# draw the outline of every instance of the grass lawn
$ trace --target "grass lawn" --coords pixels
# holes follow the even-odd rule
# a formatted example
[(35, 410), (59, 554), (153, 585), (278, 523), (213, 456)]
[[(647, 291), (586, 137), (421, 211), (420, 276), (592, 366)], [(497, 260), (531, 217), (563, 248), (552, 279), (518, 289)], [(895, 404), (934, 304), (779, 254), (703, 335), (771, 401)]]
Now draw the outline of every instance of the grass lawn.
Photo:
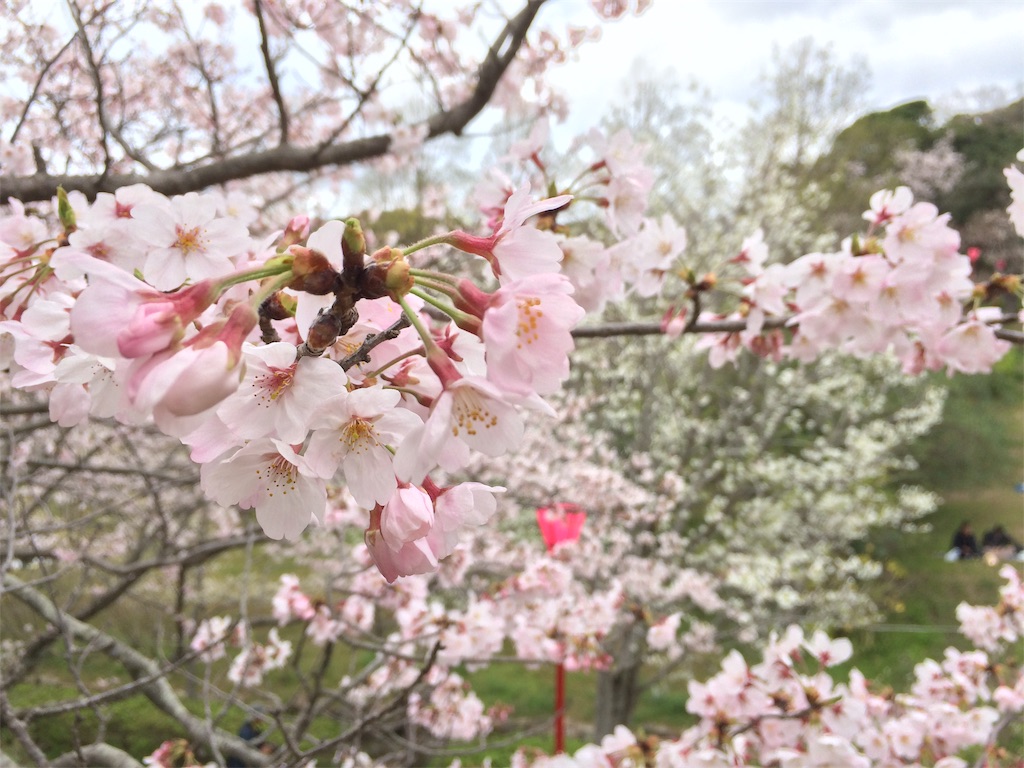
[(958, 376), (948, 381), (949, 395), (942, 423), (918, 446), (919, 470), (908, 479), (940, 494), (943, 500), (938, 510), (926, 520), (931, 530), (910, 536), (892, 531), (877, 531), (871, 541), (874, 556), (887, 563), (887, 577), (875, 593), (888, 614), (884, 624), (852, 633), (858, 668), (873, 680), (899, 687), (913, 678), (913, 664), (926, 657), (940, 658), (946, 646), (964, 647), (966, 642), (958, 633), (955, 612), (958, 603), (993, 604), (1000, 584), (999, 569), (979, 560), (948, 562), (941, 557), (949, 548), (953, 534), (962, 521), (970, 521), (978, 539), (993, 525), (1002, 524), (1013, 538), (1024, 543), (1024, 496), (1015, 489), (1024, 479), (1024, 381), (1020, 348), (1003, 360), (991, 376)]

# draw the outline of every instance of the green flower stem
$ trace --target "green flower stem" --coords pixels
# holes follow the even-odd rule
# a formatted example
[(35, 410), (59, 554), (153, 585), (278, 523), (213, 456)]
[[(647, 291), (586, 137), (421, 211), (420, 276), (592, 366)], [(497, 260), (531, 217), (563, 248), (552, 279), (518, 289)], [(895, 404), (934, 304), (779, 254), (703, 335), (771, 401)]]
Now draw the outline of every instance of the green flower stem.
[(445, 244), (449, 244), (451, 233), (444, 233), (446, 234), (429, 237), (401, 249), (404, 254), (407, 255), (434, 245)]
[(409, 306), (404, 297), (398, 297), (398, 301), (403, 311), (423, 341), (425, 350), (429, 353), (438, 348), (429, 332), (420, 320), (416, 312)]
[(458, 294), (456, 287), (448, 283), (442, 283), (430, 278), (424, 277), (417, 277), (415, 280), (415, 286), (422, 288), (427, 288), (436, 291), (454, 299)]
[(457, 309), (451, 305), (440, 301), (440, 300), (424, 291), (414, 288), (409, 292), (419, 297), (439, 310), (457, 321), (470, 319), (472, 316)]
[(285, 261), (280, 261), (276, 259), (257, 269), (235, 273), (224, 278), (217, 283), (217, 290), (222, 293), (231, 286), (250, 281), (281, 275), (286, 275), (288, 279), (284, 281), (284, 285), (292, 279), (292, 267), (291, 256)]
[(268, 298), (285, 286), (294, 278), (290, 270), (287, 273), (282, 275), (275, 280), (266, 281), (253, 296), (254, 306), (258, 309), (261, 304)]
[(427, 279), (442, 283), (453, 285), (457, 284), (460, 278), (449, 274), (437, 271), (410, 267), (409, 274), (418, 279)]
[(380, 375), (389, 368), (408, 358), (417, 356), (422, 354), (423, 351), (420, 347), (406, 352), (392, 359), (373, 371), (363, 375), (368, 379), (375, 378)]

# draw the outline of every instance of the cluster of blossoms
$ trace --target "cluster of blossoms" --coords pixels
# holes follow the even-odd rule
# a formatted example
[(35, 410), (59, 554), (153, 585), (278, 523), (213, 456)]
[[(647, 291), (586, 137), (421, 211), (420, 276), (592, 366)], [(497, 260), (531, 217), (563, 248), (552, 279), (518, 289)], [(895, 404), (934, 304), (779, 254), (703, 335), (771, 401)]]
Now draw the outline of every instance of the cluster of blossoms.
[[(837, 682), (828, 669), (851, 659), (852, 647), (847, 639), (832, 639), (819, 630), (809, 637), (794, 625), (783, 634), (771, 636), (760, 663), (749, 665), (737, 651), (723, 659), (721, 671), (705, 683), (690, 682), (687, 709), (700, 720), (674, 741), (638, 737), (622, 726), (597, 745), (587, 745), (571, 756), (536, 757), (521, 749), (515, 764), (556, 768), (655, 765), (661, 768), (735, 768), (746, 765), (776, 765), (793, 768), (929, 765), (941, 768), (967, 768), (963, 755), (980, 750), (996, 764), (1005, 756), (996, 741), (1002, 729), (1019, 719), (1024, 707), (1024, 676), (1012, 665), (1003, 665), (984, 651), (948, 648), (942, 661), (926, 660), (918, 665), (909, 694), (875, 693), (859, 670), (850, 670), (848, 683)], [(990, 610), (1014, 617), (1007, 624), (961, 625), (961, 632), (995, 651), (1004, 651), (1022, 638), (1020, 614), (1024, 593), (1019, 573), (1009, 564), (1000, 573), (1007, 581), (998, 608), (962, 607), (958, 611), (968, 622), (978, 611)]]
[(226, 615), (204, 620), (200, 623), (193, 636), (190, 647), (208, 665), (226, 656), (226, 647), (230, 645), (242, 649), (234, 658), (227, 673), (227, 679), (238, 686), (251, 687), (260, 685), (266, 672), (284, 667), (292, 655), (292, 644), (280, 637), (276, 629), (271, 629), (266, 643), (252, 642), (246, 624), (235, 623)]
[[(471, 598), (464, 609), (447, 607), (431, 593), (426, 579), (406, 579), (389, 588), (366, 567), (360, 569), (336, 600), (309, 598), (295, 575), (285, 574), (272, 601), (274, 617), (281, 628), (298, 622), (313, 645), (321, 646), (355, 639), (378, 649), (382, 663), (361, 679), (340, 681), (347, 700), (359, 710), (417, 684), (422, 685), (407, 700), (408, 717), (442, 739), (469, 740), (492, 730), (492, 715), (485, 712), (484, 705), (454, 669), (464, 665), (471, 669), (489, 664), (511, 643), (518, 664), (563, 663), (572, 670), (604, 666), (608, 659), (600, 642), (617, 620), (621, 591), (614, 589), (590, 596), (565, 565), (545, 557), (500, 584), (493, 593)], [(227, 646), (240, 647), (227, 672), (228, 680), (246, 688), (261, 684), (264, 673), (281, 667), (291, 655), (292, 644), (279, 638), (277, 627), (271, 629), (266, 644), (254, 643), (242, 627), (224, 616), (203, 621), (192, 636), (191, 647), (207, 664), (225, 658)], [(379, 643), (374, 634), (377, 612), (385, 610), (398, 626)], [(363, 546), (352, 554), (364, 566), (371, 564), (368, 550)], [(424, 654), (433, 655), (433, 663), (424, 677), (421, 670)]]
[[(790, 263), (765, 265), (769, 252), (759, 232), (744, 241), (741, 252), (731, 261), (745, 270), (742, 304), (737, 312), (728, 316), (705, 314), (702, 320), (742, 319), (746, 328), (732, 333), (706, 336), (700, 343), (710, 350), (710, 364), (718, 366), (731, 359), (744, 347), (772, 359), (794, 358), (806, 362), (833, 348), (861, 357), (892, 352), (908, 374), (941, 368), (966, 373), (986, 372), (1011, 346), (996, 336), (996, 326), (1004, 313), (997, 307), (981, 307), (982, 302), (999, 293), (1022, 294), (1019, 277), (997, 275), (986, 285), (977, 286), (971, 281), (971, 259), (960, 252), (960, 234), (949, 226), (949, 214), (940, 214), (933, 204), (914, 201), (908, 187), (873, 194), (870, 209), (863, 216), (870, 223), (866, 235), (847, 239), (839, 252), (807, 254)], [(782, 325), (792, 329), (788, 343)]]
[[(562, 194), (534, 201), (529, 181), (515, 185), (505, 176), (479, 193), (491, 233), (446, 232), (401, 249), (386, 246), (370, 253), (358, 220), (329, 221), (314, 230), (303, 215), (261, 241), (248, 233), (254, 212), (232, 197), (207, 192), (168, 198), (140, 185), (88, 200), (77, 194), (57, 196), (58, 234), (16, 202), (0, 221), (0, 336), (14, 387), (48, 392), (51, 418), (67, 427), (93, 416), (155, 425), (189, 446), (207, 496), (221, 505), (251, 509), (270, 538), (296, 538), (314, 519), (323, 524), (329, 484), (344, 485), (366, 513), (365, 541), (374, 562), (387, 579), (434, 570), (455, 548), (462, 532), (487, 522), (504, 488), (474, 483), (442, 486), (431, 474), (465, 468), (473, 450), (493, 459), (517, 447), (523, 435), (523, 410), (552, 412), (544, 397), (556, 393), (568, 375), (573, 329), (586, 313), (630, 293), (654, 298), (673, 275), (683, 279), (695, 301), (716, 284), (681, 267), (686, 233), (669, 219), (655, 221), (642, 216), (653, 176), (625, 132), (608, 139), (593, 132), (585, 140), (596, 158)], [(987, 370), (1007, 349), (976, 306), (964, 317), (963, 302), (995, 292), (997, 281), (976, 289), (969, 280), (970, 263), (947, 219), (903, 189), (873, 197), (869, 235), (838, 254), (810, 254), (788, 265), (764, 266), (766, 251), (757, 238), (748, 240), (737, 260), (747, 271), (744, 299), (745, 331), (708, 337), (713, 365), (731, 357), (742, 343), (763, 354), (809, 357), (833, 346), (859, 355), (894, 350), (909, 369)], [(442, 245), (485, 259), (494, 278), (489, 287), (415, 262), (429, 248)], [(576, 198), (599, 204), (616, 246), (568, 236), (557, 218)], [(511, 158), (530, 163), (548, 189), (557, 189), (539, 158), (542, 130), (512, 149)], [(767, 319), (788, 313), (795, 328), (790, 344)], [(999, 288), (1019, 294), (1020, 280), (1000, 277)], [(667, 332), (678, 330), (679, 315), (667, 323)]]
[[(164, 431), (182, 439), (202, 466), (202, 487), (217, 503), (252, 508), (268, 536), (295, 538), (313, 518), (323, 520), (328, 481), (337, 478), (369, 513), (366, 540), (375, 562), (387, 578), (433, 569), (455, 547), (460, 529), (486, 522), (502, 489), (470, 483), (440, 488), (427, 475), (438, 466), (453, 470), (464, 464), (471, 447), (493, 457), (514, 446), (523, 430), (519, 408), (547, 409), (539, 395), (552, 393), (568, 373), (569, 329), (583, 317), (566, 278), (556, 273), (560, 252), (553, 236), (526, 224), (531, 217), (566, 204), (567, 196), (532, 203), (525, 187), (508, 198), (501, 223), (488, 239), (453, 233), (450, 240), (490, 259), (500, 281), (497, 290), (487, 293), (464, 279), (412, 268), (403, 252), (385, 247), (368, 259), (358, 222), (331, 221), (312, 232), (302, 217), (261, 243), (250, 238), (244, 220), (228, 213), (225, 199), (210, 194), (165, 198), (144, 187), (131, 187), (89, 203), (75, 194), (58, 202), (64, 233), (52, 238), (41, 221), (18, 206), (0, 224), (5, 260), (1, 273), (7, 364), (14, 363), (13, 386), (50, 392), (51, 417), (69, 427), (92, 415), (136, 423), (151, 419)], [(459, 326), (441, 326), (421, 310), (427, 300), (438, 306), (440, 293)]]

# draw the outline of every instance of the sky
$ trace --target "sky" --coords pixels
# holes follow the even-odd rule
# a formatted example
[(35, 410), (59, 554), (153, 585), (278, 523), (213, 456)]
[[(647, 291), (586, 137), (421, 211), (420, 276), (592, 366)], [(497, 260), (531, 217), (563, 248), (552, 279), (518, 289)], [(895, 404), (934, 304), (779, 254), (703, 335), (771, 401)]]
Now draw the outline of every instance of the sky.
[[(998, 85), (1014, 97), (1024, 92), (1024, 3), (1019, 0), (745, 0), (656, 0), (640, 17), (628, 17), (603, 26), (602, 39), (580, 50), (578, 60), (556, 71), (553, 79), (569, 93), (573, 111), (569, 125), (576, 129), (595, 124), (618, 89), (629, 87), (624, 80), (635, 60), (641, 58), (653, 74), (670, 68), (683, 84), (693, 77), (710, 91), (717, 115), (733, 121), (741, 120), (757, 92), (758, 76), (770, 66), (774, 46), (785, 48), (809, 35), (818, 46), (830, 46), (836, 60), (845, 67), (867, 66), (871, 77), (863, 101), (865, 111), (885, 109), (923, 96), (938, 107), (962, 107), (971, 103), (955, 96)], [(561, 0), (544, 8), (548, 21), (556, 25), (594, 18), (586, 0)]]

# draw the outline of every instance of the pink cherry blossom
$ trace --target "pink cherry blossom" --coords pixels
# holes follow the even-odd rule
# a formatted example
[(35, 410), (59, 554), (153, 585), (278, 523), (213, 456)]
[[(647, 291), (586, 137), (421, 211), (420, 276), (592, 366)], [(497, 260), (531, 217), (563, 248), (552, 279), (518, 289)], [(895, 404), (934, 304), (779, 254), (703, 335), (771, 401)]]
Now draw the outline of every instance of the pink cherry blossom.
[(1016, 166), (1011, 166), (1003, 170), (1010, 188), (1011, 196), (1011, 203), (1006, 210), (1012, 224), (1019, 235), (1024, 238), (1024, 174)]
[(249, 439), (271, 435), (290, 443), (299, 443), (305, 439), (309, 425), (324, 402), (344, 391), (347, 383), (347, 376), (335, 362), (324, 358), (304, 357), (296, 360), (295, 346), (284, 341), (260, 346), (248, 345), (244, 350), (246, 369), (242, 383), (217, 409), (218, 416), (239, 437)]
[(486, 347), (488, 378), (504, 390), (527, 394), (532, 391), (542, 395), (556, 392), (569, 374), (568, 355), (575, 346), (570, 331), (582, 318), (585, 312), (571, 299), (572, 287), (567, 278), (558, 274), (543, 274), (505, 283), (489, 300), (483, 313), (482, 334)]
[(300, 589), (299, 579), (293, 574), (283, 574), (280, 579), (280, 586), (272, 599), (273, 615), (279, 626), (284, 626), (293, 618), (305, 621), (311, 620), (315, 612), (312, 602)]
[(424, 538), (416, 539), (393, 549), (385, 540), (379, 527), (370, 527), (365, 531), (364, 540), (368, 551), (374, 563), (380, 572), (389, 583), (393, 583), (398, 577), (431, 572), (437, 568), (438, 561)]
[(886, 256), (895, 263), (905, 261), (920, 262), (929, 262), (937, 256), (956, 254), (960, 244), (959, 234), (948, 226), (950, 214), (939, 215), (937, 207), (929, 203), (917, 203), (903, 213), (892, 219), (886, 227), (886, 235), (882, 243)]
[(161, 290), (174, 289), (189, 280), (200, 280), (225, 274), (233, 268), (232, 259), (246, 251), (250, 246), (248, 232), (243, 224), (233, 218), (218, 218), (216, 202), (208, 197), (195, 193), (189, 193), (166, 202), (138, 204), (132, 211), (132, 234), (149, 245), (142, 271), (148, 283)]
[(454, 550), (463, 532), (469, 529), (483, 525), (490, 519), (496, 509), (497, 501), (494, 494), (504, 493), (506, 489), (502, 487), (490, 486), (474, 482), (466, 482), (446, 488), (433, 490), (427, 485), (427, 490), (434, 498), (434, 522), (427, 536), (428, 545), (439, 560), (449, 556)]
[(570, 280), (574, 288), (573, 299), (588, 312), (600, 313), (609, 301), (621, 296), (624, 287), (618, 270), (611, 269), (611, 251), (602, 243), (584, 236), (577, 236), (569, 238), (559, 238), (558, 242), (563, 254), (561, 262), (561, 272)]
[(233, 353), (223, 341), (217, 341), (206, 347), (190, 346), (176, 352), (167, 352), (146, 360), (143, 364), (131, 370), (128, 393), (134, 404), (144, 411), (164, 410), (171, 415), (181, 416), (197, 414), (217, 404), (237, 388), (241, 372)]
[(910, 208), (913, 202), (913, 195), (910, 189), (901, 185), (894, 190), (884, 190), (874, 193), (870, 199), (870, 210), (863, 214), (863, 218), (876, 226), (886, 224), (895, 217), (904, 213)]
[(768, 248), (763, 239), (764, 235), (763, 230), (759, 228), (750, 236), (744, 239), (741, 245), (740, 253), (732, 259), (732, 263), (742, 264), (749, 274), (756, 276), (763, 271), (765, 262), (768, 256)]
[(275, 539), (294, 539), (306, 528), (313, 517), (322, 518), (326, 504), (326, 492), (324, 482), (313, 473), (303, 458), (288, 445), (278, 440), (259, 439), (215, 462), (204, 464), (201, 470), (201, 485), (207, 496), (223, 506), (237, 505), (243, 509), (255, 508), (257, 520), (268, 537)]
[(446, 383), (443, 392), (435, 399), (426, 422), (412, 430), (397, 450), (395, 457), (395, 472), (400, 479), (415, 483), (421, 482), (426, 473), (444, 459), (442, 455), (446, 449), (455, 451), (451, 460), (457, 464), (464, 459), (465, 448), (472, 448), (490, 456), (498, 456), (518, 445), (523, 433), (523, 423), (513, 404), (507, 400), (507, 396), (491, 383), (477, 376), (461, 377), (455, 374), (456, 378)]
[(424, 538), (429, 532), (434, 523), (434, 514), (433, 503), (428, 494), (422, 489), (414, 486), (399, 487), (380, 512), (380, 530), (385, 541), (392, 550), (398, 550), (403, 546), (415, 540)]
[(530, 201), (530, 184), (523, 184), (506, 201), (502, 223), (490, 238), (476, 237), (460, 231), (453, 232), (449, 237), (449, 242), (461, 250), (484, 257), (490, 262), (494, 274), (503, 281), (515, 280), (532, 275), (557, 271), (562, 252), (553, 234), (525, 225), (528, 219), (538, 214), (557, 209), (567, 204), (572, 198), (568, 195), (561, 195), (534, 202)]
[(388, 501), (397, 489), (392, 454), (387, 446), (400, 444), (410, 431), (421, 424), (420, 418), (409, 411), (396, 407), (401, 399), (398, 391), (375, 388), (356, 389), (322, 404), (321, 412), (315, 415), (314, 429), (305, 455), (311, 466), (322, 477), (330, 479), (341, 465), (348, 489), (358, 504), (368, 509)]
[(172, 293), (161, 293), (126, 272), (102, 261), (68, 249), (60, 249), (52, 259), (58, 273), (67, 275), (83, 273), (89, 275), (89, 284), (78, 297), (71, 312), (71, 325), (79, 345), (88, 351), (107, 357), (141, 358), (166, 350), (185, 336), (185, 328), (213, 304), (219, 294), (211, 281), (204, 281)]
[(971, 320), (957, 326), (944, 335), (939, 341), (936, 350), (949, 369), (969, 374), (989, 371), (996, 362), (1004, 356), (1010, 347), (1010, 343), (997, 338), (993, 328), (977, 320)]
[(846, 301), (867, 302), (874, 298), (880, 291), (884, 280), (891, 268), (882, 256), (868, 255), (858, 257), (846, 256), (840, 258), (832, 281), (831, 294), (835, 297)]

